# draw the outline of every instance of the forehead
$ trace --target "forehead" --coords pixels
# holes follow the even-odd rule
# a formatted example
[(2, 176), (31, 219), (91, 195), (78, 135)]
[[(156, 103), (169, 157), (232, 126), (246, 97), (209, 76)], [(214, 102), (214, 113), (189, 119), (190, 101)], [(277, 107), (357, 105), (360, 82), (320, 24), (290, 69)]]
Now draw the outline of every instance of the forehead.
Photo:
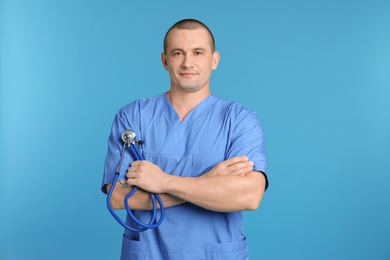
[(201, 27), (196, 29), (172, 29), (167, 36), (167, 50), (181, 48), (179, 49), (196, 48), (204, 48), (204, 49), (208, 48), (212, 49), (212, 39), (207, 29)]

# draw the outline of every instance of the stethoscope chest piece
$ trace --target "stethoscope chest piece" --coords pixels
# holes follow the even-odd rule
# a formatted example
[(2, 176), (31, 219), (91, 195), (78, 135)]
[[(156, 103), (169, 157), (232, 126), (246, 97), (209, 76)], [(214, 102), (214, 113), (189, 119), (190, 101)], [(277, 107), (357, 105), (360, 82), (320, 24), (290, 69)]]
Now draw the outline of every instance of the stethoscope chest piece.
[(136, 141), (136, 135), (134, 131), (132, 130), (125, 130), (122, 134), (122, 138), (123, 142), (129, 145), (131, 145), (135, 143)]

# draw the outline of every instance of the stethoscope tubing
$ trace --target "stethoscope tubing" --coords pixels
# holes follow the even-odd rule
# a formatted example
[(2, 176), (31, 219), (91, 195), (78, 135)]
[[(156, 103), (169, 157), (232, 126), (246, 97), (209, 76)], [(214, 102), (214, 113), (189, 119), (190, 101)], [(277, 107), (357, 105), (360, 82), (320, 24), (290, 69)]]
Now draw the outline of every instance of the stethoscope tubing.
[[(124, 143), (122, 149), (122, 155), (117, 170), (115, 174), (114, 180), (107, 195), (107, 202), (106, 200), (107, 207), (112, 216), (116, 219), (118, 223), (122, 225), (126, 229), (135, 232), (142, 232), (148, 229), (152, 229), (156, 228), (161, 224), (164, 219), (165, 215), (165, 209), (161, 198), (158, 194), (150, 193), (150, 196), (152, 204), (152, 216), (148, 224), (142, 222), (135, 217), (132, 211), (128, 202), (129, 198), (138, 190), (138, 187), (134, 186), (131, 192), (126, 195), (124, 199), (124, 203), (126, 211), (130, 219), (141, 227), (138, 228), (132, 227), (125, 223), (116, 213), (113, 209), (111, 205), (111, 200), (112, 194), (118, 181), (120, 173), (119, 173), (121, 165), (122, 164), (126, 146), (126, 143)], [(127, 145), (136, 160), (145, 160), (143, 156), (138, 149), (134, 147), (134, 144)], [(159, 220), (156, 222), (157, 213), (157, 209), (156, 198), (160, 207), (160, 212), (161, 212)]]

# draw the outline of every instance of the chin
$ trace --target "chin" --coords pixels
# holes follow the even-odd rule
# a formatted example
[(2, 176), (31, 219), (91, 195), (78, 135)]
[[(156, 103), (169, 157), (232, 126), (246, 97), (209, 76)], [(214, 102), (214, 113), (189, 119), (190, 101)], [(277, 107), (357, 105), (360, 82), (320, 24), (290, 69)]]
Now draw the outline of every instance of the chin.
[(191, 85), (192, 86), (186, 85), (188, 86), (182, 86), (179, 88), (185, 91), (190, 93), (199, 91), (201, 88), (199, 86), (195, 86)]

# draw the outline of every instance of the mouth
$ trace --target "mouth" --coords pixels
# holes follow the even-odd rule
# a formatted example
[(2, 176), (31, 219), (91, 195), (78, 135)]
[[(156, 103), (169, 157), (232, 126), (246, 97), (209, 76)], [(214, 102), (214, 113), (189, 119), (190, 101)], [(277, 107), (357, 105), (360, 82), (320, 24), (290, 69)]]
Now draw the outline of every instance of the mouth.
[(187, 77), (192, 76), (194, 76), (198, 74), (195, 72), (182, 72), (180, 73), (179, 74), (179, 75)]

